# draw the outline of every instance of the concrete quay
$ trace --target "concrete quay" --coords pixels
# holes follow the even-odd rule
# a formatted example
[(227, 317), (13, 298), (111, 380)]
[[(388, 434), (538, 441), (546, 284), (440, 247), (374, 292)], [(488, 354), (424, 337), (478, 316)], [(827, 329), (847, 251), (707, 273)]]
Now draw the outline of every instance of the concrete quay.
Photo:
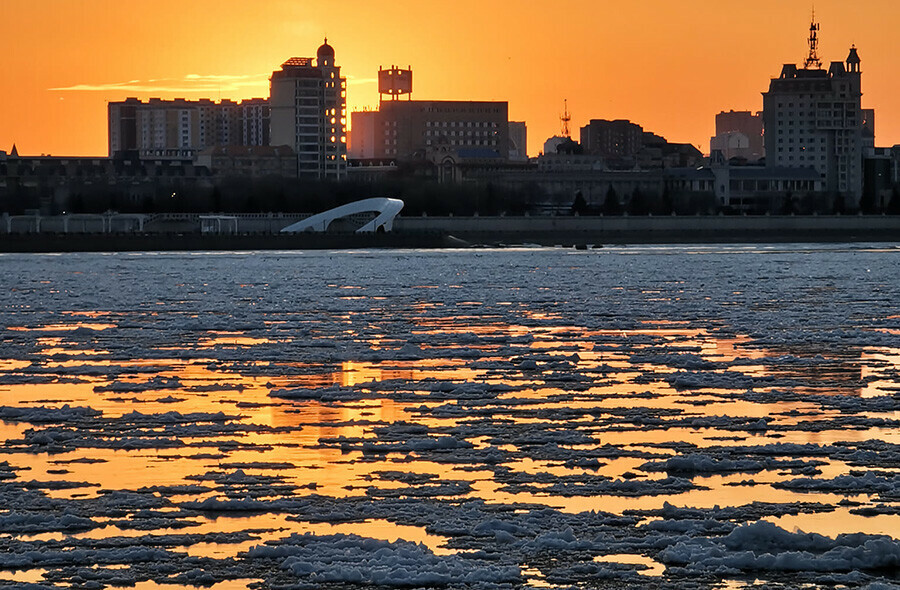
[(17, 216), (0, 225), (0, 252), (11, 252), (302, 249), (391, 248), (435, 248), (527, 244), (574, 246), (613, 244), (817, 242), (879, 242), (900, 243), (900, 216), (751, 216), (565, 217), (561, 216), (529, 217), (397, 217), (393, 232), (386, 234), (359, 234), (347, 232), (280, 234), (278, 230), (306, 216), (273, 214), (204, 216), (185, 214), (166, 214), (153, 216), (99, 216), (64, 220), (58, 217)]

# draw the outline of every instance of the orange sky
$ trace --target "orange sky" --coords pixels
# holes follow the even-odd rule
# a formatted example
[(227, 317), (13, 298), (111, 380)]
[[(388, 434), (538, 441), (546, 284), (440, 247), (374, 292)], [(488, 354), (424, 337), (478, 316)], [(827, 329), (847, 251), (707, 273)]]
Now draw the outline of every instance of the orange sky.
[[(536, 155), (546, 138), (557, 133), (564, 99), (568, 99), (574, 135), (591, 118), (627, 118), (672, 141), (693, 143), (707, 153), (717, 111), (761, 109), (763, 92), (784, 63), (804, 60), (811, 3), (792, 0), (758, 0), (741, 3), (718, 0), (650, 0), (611, 2), (604, 0), (459, 0), (448, 3), (413, 0), (323, 2), (299, 0), (0, 0), (0, 35), (4, 50), (0, 65), (0, 149), (8, 151), (14, 141), (22, 155), (103, 155), (107, 154), (106, 101), (129, 97), (244, 98), (268, 96), (268, 75), (290, 56), (312, 56), (326, 33), (347, 78), (349, 110), (378, 104), (374, 78), (379, 65), (412, 65), (414, 72), (414, 99), (508, 100), (511, 119), (528, 122), (529, 154)], [(816, 0), (823, 61), (843, 60), (854, 42), (862, 59), (864, 107), (876, 109), (876, 143), (882, 146), (900, 143), (900, 81), (893, 63), (900, 54), (900, 3), (896, 0)]]

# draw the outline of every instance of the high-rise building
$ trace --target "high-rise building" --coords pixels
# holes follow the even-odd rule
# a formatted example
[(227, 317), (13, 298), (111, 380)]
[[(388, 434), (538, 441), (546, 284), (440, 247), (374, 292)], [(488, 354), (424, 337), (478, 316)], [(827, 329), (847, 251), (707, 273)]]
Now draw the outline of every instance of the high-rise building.
[(242, 137), (241, 146), (270, 146), (270, 109), (268, 99), (243, 100), (240, 104), (240, 117)]
[(339, 180), (345, 177), (347, 168), (346, 105), (346, 79), (341, 76), (340, 67), (335, 65), (335, 51), (326, 41), (319, 47), (314, 65), (312, 58), (294, 57), (282, 64), (281, 70), (273, 72), (270, 82), (270, 145), (290, 145), (297, 154), (298, 172), (300, 176), (322, 179)]
[(219, 104), (207, 99), (189, 101), (184, 99), (164, 100), (152, 97), (147, 103), (131, 97), (123, 101), (108, 103), (109, 156), (122, 152), (138, 152), (144, 155), (182, 157), (190, 157), (212, 146), (253, 146), (268, 145), (268, 101), (264, 99), (250, 99), (239, 103), (229, 100), (222, 100)]
[[(860, 60), (855, 47), (851, 47), (846, 62), (832, 62), (827, 70), (823, 69), (817, 54), (819, 25), (814, 22), (810, 26), (809, 55), (801, 69), (794, 64), (785, 64), (779, 77), (771, 80), (768, 92), (763, 93), (763, 115), (765, 131), (766, 165), (772, 167), (812, 167), (823, 177), (827, 191), (842, 195), (848, 204), (857, 205), (863, 190), (862, 162), (863, 158), (865, 114), (861, 106), (861, 81)], [(874, 132), (867, 142), (874, 144)]]

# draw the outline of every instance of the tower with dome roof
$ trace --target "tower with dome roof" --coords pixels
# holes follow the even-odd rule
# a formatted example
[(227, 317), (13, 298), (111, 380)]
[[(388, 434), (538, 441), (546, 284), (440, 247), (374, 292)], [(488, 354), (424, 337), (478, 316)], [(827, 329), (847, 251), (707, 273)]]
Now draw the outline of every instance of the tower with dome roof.
[(289, 145), (297, 152), (298, 176), (325, 180), (340, 180), (346, 176), (347, 163), (346, 114), (346, 79), (341, 76), (340, 67), (335, 65), (335, 51), (326, 38), (317, 51), (315, 59), (306, 57), (293, 57), (282, 64), (281, 69), (272, 73), (270, 80), (270, 145)]

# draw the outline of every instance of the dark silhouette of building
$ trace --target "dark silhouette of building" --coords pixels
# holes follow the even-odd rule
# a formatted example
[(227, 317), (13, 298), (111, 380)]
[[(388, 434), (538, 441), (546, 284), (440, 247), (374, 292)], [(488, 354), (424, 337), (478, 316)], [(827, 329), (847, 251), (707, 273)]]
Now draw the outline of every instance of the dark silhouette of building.
[(727, 112), (721, 112), (716, 115), (716, 135), (710, 140), (710, 152), (721, 151), (726, 159), (736, 158), (750, 162), (755, 162), (764, 157), (763, 120), (762, 112), (740, 111), (731, 110)]
[(297, 160), (295, 152), (288, 146), (215, 146), (204, 150), (197, 155), (195, 163), (210, 170), (213, 175), (218, 177), (235, 176), (257, 177), (274, 176), (289, 178), (297, 177)]
[(643, 148), (643, 136), (644, 132), (641, 126), (626, 120), (612, 120), (592, 119), (589, 124), (581, 128), (580, 142), (587, 153), (608, 158), (629, 158), (634, 156)]
[(856, 207), (862, 195), (863, 180), (862, 167), (865, 143), (874, 144), (874, 134), (864, 143), (864, 113), (861, 107), (861, 78), (860, 59), (855, 46), (851, 48), (846, 62), (832, 62), (827, 70), (823, 69), (817, 53), (818, 41), (818, 25), (814, 21), (810, 27), (809, 54), (802, 69), (793, 64), (785, 64), (779, 77), (771, 80), (768, 92), (763, 93), (766, 165), (776, 167), (812, 167), (824, 178), (827, 191), (842, 196), (846, 205)]

